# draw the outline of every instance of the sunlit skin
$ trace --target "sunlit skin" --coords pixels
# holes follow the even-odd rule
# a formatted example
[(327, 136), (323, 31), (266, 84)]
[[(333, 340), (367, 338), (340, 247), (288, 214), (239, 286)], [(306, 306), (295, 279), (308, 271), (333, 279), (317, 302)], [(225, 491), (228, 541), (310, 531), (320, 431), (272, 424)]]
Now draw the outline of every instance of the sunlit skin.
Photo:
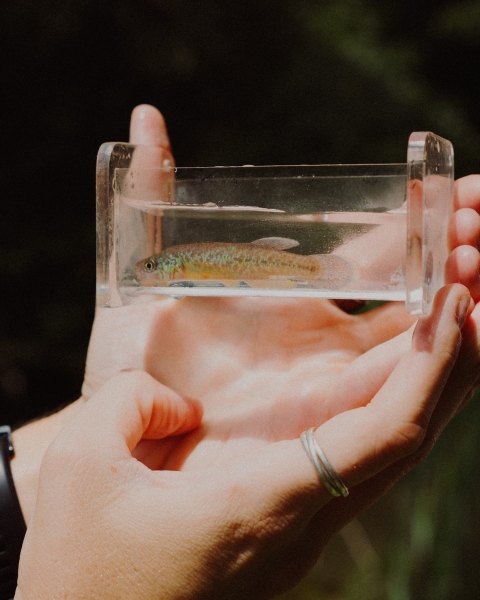
[[(469, 399), (478, 383), (480, 360), (480, 306), (478, 235), (476, 214), (480, 211), (480, 177), (473, 176), (457, 181), (455, 191), (456, 212), (449, 225), (452, 248), (447, 267), (447, 280), (468, 285), (472, 298), (462, 285), (447, 286), (437, 295), (433, 315), (412, 327), (414, 319), (405, 313), (403, 304), (390, 303), (361, 315), (349, 315), (329, 300), (246, 298), (211, 298), (159, 299), (114, 309), (98, 309), (89, 349), (82, 400), (45, 423), (54, 423), (45, 439), (66, 420), (68, 426), (47, 458), (48, 477), (40, 500), (46, 511), (53, 502), (66, 532), (75, 521), (108, 546), (120, 523), (125, 525), (132, 540), (145, 550), (144, 572), (153, 580), (151, 598), (158, 597), (155, 586), (172, 586), (171, 598), (219, 599), (269, 598), (295, 583), (311, 566), (330, 537), (362, 510), (377, 500), (394, 482), (427, 455), (442, 428)], [(155, 108), (143, 106), (133, 111), (130, 141), (159, 149), (146, 168), (174, 162), (162, 116)], [(349, 498), (334, 501), (326, 494), (298, 439), (302, 430), (316, 425), (319, 445), (350, 488)], [(40, 518), (30, 531), (32, 564), (38, 566), (27, 600), (36, 596), (35, 584), (43, 574), (40, 548), (51, 528)], [(26, 479), (31, 491), (24, 493), (23, 477), (18, 477), (20, 498), (28, 522), (32, 514), (36, 494), (35, 473)], [(194, 401), (185, 424), (171, 408), (177, 394)], [(112, 554), (110, 573), (116, 573), (121, 560), (131, 562), (129, 551), (121, 553), (126, 537), (122, 534)], [(114, 529), (96, 527), (98, 494), (105, 491), (108, 510), (100, 513)], [(75, 558), (66, 579), (69, 586), (75, 576), (84, 595), (86, 583)], [(62, 458), (70, 459), (66, 473), (71, 494), (66, 500), (62, 493), (65, 479), (56, 477)], [(161, 440), (149, 439), (196, 427), (203, 411), (202, 425), (191, 432)], [(155, 556), (161, 539), (167, 545), (161, 561), (150, 565), (148, 559)], [(15, 441), (18, 457), (28, 445), (20, 429)], [(134, 569), (131, 598), (138, 598), (138, 568)], [(151, 377), (128, 372), (110, 382), (113, 375), (134, 369), (145, 370)], [(81, 486), (86, 471), (98, 485)], [(81, 536), (79, 558), (90, 557)], [(125, 583), (116, 576), (111, 583), (113, 591)], [(154, 469), (178, 469), (151, 473), (141, 463)], [(96, 560), (85, 565), (99, 576), (96, 570)], [(54, 546), (62, 560), (62, 540)], [(161, 495), (161, 511), (152, 499)], [(75, 422), (75, 411), (86, 419)], [(51, 577), (42, 577), (47, 590)], [(362, 250), (368, 260), (370, 244)], [(129, 459), (131, 449), (140, 462)], [(30, 577), (24, 571), (25, 591)], [(108, 385), (89, 401), (106, 381)]]
[[(407, 347), (383, 385), (359, 408), (339, 413), (318, 427), (315, 434), (350, 490), (349, 498), (334, 501), (318, 478), (298, 439), (254, 446), (243, 440), (241, 453), (231, 454), (228, 463), (206, 460), (189, 469), (152, 471), (130, 455), (141, 439), (160, 439), (198, 427), (202, 414), (198, 403), (180, 396), (140, 371), (124, 373), (111, 380), (85, 402), (47, 450), (42, 464), (36, 508), (23, 546), (16, 600), (47, 600), (65, 598), (172, 600), (268, 600), (294, 585), (306, 574), (333, 533), (386, 490), (428, 453), (441, 430), (469, 397), (456, 393), (470, 366), (466, 355), (459, 356), (460, 341), (469, 339), (471, 331), (464, 325), (471, 297), (464, 286), (446, 286), (437, 294), (431, 316), (419, 322)], [(232, 439), (216, 446), (216, 455), (232, 443)], [(478, 338), (474, 358), (477, 373), (480, 351)], [(479, 315), (470, 314), (470, 324), (479, 324)]]
[[(119, 308), (97, 310), (87, 361), (82, 402), (110, 378), (124, 369), (144, 368), (160, 381), (202, 402), (204, 413), (203, 427), (180, 443), (176, 440), (142, 444), (136, 451), (148, 464), (158, 468), (166, 464), (193, 468), (204, 461), (214, 464), (270, 440), (296, 437), (306, 428), (319, 423), (340, 411), (369, 400), (369, 396), (386, 378), (409, 342), (407, 330), (415, 320), (405, 313), (403, 304), (390, 303), (360, 316), (347, 314), (328, 300), (293, 299), (271, 300), (264, 298), (216, 299), (186, 298), (180, 301), (170, 299)], [(476, 303), (480, 298), (479, 270), (480, 257), (477, 247), (480, 231), (480, 176), (472, 175), (455, 182), (455, 212), (450, 224), (451, 253), (447, 266), (447, 281), (467, 284)], [(67, 411), (16, 432), (17, 444), (23, 447), (31, 465), (23, 479), (22, 461), (14, 462), (23, 509), (28, 522), (35, 504), (36, 480), (42, 453), (62, 423), (76, 409), (74, 404)], [(131, 125), (131, 142), (156, 148), (142, 164), (145, 168), (175, 164), (163, 117), (154, 107), (143, 105), (133, 111)], [(476, 374), (467, 365), (453, 393), (467, 397), (476, 382)], [(474, 336), (473, 332), (463, 343), (464, 363), (474, 362)], [(221, 453), (217, 451), (219, 440), (223, 441)]]
[[(142, 368), (166, 385), (201, 402), (204, 408), (203, 427), (182, 441), (162, 442), (156, 452), (144, 449), (141, 456), (154, 467), (194, 468), (205, 461), (220, 462), (267, 441), (296, 437), (313, 423), (319, 424), (336, 413), (365, 403), (385, 380), (409, 343), (410, 333), (394, 337), (408, 330), (415, 320), (405, 313), (403, 304), (391, 303), (362, 315), (349, 315), (328, 300), (247, 298), (185, 298), (181, 300), (165, 299), (136, 306), (98, 310), (89, 351), (83, 394), (85, 399), (111, 376), (124, 368)], [(450, 232), (453, 250), (448, 261), (447, 280), (468, 284), (476, 301), (479, 296), (478, 278), (480, 259), (472, 232), (472, 221), (477, 222), (480, 208), (480, 177), (472, 176), (457, 181), (455, 189), (455, 216), (452, 220)], [(130, 142), (158, 147), (158, 164), (174, 161), (163, 119), (156, 109), (144, 106), (133, 111)], [(467, 393), (473, 386), (472, 377), (466, 377), (458, 393)], [(227, 442), (222, 444), (222, 451), (218, 452), (218, 441)], [(370, 251), (370, 243), (364, 250), (364, 256)]]
[[(192, 468), (204, 461), (215, 464), (272, 439), (295, 438), (305, 429), (354, 404), (363, 402), (386, 378), (409, 343), (409, 334), (395, 338), (415, 322), (405, 311), (403, 305), (392, 303), (358, 316), (347, 314), (328, 300), (270, 300), (263, 298), (219, 299), (186, 298), (180, 301), (171, 299), (114, 309), (98, 309), (89, 348), (82, 402), (114, 375), (125, 369), (145, 369), (163, 383), (202, 402), (204, 411), (203, 427), (179, 444), (177, 440), (143, 444), (137, 451), (149, 465), (160, 467), (167, 463)], [(450, 225), (452, 250), (447, 267), (448, 280), (468, 284), (475, 303), (480, 298), (478, 238), (480, 227), (480, 177), (473, 175), (458, 180), (455, 185), (455, 213)], [(26, 474), (21, 460), (14, 463), (22, 505), (27, 521), (32, 513), (36, 496), (36, 481), (43, 450), (56, 434), (61, 424), (76, 409), (74, 404), (68, 410), (17, 432), (17, 456), (22, 455), (22, 447), (31, 459)], [(156, 152), (150, 152), (144, 166), (175, 165), (163, 117), (154, 107), (140, 106), (132, 113), (131, 142), (156, 148)], [(467, 397), (476, 382), (476, 370), (472, 367), (462, 374), (453, 393)], [(475, 365), (475, 333), (472, 319), (472, 334), (463, 342), (462, 353)], [(217, 440), (225, 441), (221, 454), (217, 450)]]

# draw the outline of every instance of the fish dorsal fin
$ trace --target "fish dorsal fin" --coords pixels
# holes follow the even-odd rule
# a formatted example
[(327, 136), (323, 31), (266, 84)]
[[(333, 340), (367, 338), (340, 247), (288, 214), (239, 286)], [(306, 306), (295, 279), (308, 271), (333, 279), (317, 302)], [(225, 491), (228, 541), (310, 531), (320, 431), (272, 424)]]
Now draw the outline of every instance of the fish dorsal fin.
[(298, 246), (299, 242), (295, 240), (287, 238), (277, 237), (267, 237), (250, 242), (254, 245), (265, 248), (279, 250), (286, 250)]

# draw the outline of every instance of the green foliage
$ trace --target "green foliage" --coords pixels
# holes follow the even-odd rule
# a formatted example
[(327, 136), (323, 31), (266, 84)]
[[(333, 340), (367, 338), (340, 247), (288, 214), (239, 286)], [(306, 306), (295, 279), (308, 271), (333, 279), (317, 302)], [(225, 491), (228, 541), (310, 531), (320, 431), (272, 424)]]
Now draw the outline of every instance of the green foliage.
[(475, 0), (468, 0), (463, 2), (446, 5), (439, 10), (432, 24), (432, 28), (437, 37), (447, 39), (451, 39), (455, 40), (460, 38), (465, 43), (478, 46), (479, 42), (480, 14), (480, 4)]

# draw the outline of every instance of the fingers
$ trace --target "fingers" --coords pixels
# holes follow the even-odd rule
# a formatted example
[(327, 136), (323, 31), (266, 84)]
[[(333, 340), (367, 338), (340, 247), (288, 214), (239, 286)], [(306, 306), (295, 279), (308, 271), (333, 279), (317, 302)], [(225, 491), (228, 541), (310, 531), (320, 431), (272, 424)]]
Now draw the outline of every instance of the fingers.
[(347, 410), (367, 405), (384, 384), (402, 357), (409, 349), (411, 345), (412, 330), (409, 330), (385, 342), (375, 346), (351, 362), (343, 371), (341, 376), (329, 391), (328, 396), (322, 401), (322, 409), (328, 411), (327, 416), (321, 420), (324, 420)]
[(459, 356), (445, 387), (444, 393), (440, 402), (445, 415), (445, 422), (468, 402), (479, 383), (480, 363), (480, 304), (477, 303), (469, 315), (462, 330), (462, 344), (460, 349)]
[[(381, 497), (401, 476), (412, 468), (427, 455), (440, 433), (453, 416), (472, 398), (472, 391), (478, 382), (480, 337), (476, 323), (480, 323), (480, 305), (476, 305), (468, 318), (462, 332), (462, 343), (458, 359), (455, 363), (431, 418), (425, 437), (418, 450), (406, 456), (354, 488), (349, 499), (341, 502), (342, 509), (338, 511), (339, 503), (334, 503), (332, 510), (328, 509), (325, 518), (320, 517), (319, 533), (331, 530), (332, 534), (336, 532), (347, 522)], [(405, 352), (409, 331), (369, 351), (354, 361), (345, 370), (339, 383), (329, 394), (329, 398), (332, 402), (331, 414), (337, 414), (356, 406), (365, 406), (373, 396), (377, 393)], [(423, 321), (416, 332), (417, 339), (427, 339), (431, 336)], [(468, 311), (472, 310), (473, 302), (466, 294), (463, 298)], [(325, 544), (325, 536), (320, 535), (319, 544)], [(377, 310), (387, 310), (392, 305), (386, 305)], [(336, 522), (335, 510), (340, 513)], [(427, 319), (427, 328), (433, 325)], [(457, 291), (462, 292), (462, 288), (456, 286)], [(454, 321), (453, 327), (454, 333), (456, 329)], [(311, 530), (312, 539), (313, 543), (314, 534)]]
[(162, 148), (171, 153), (170, 141), (168, 135), (165, 121), (162, 114), (155, 107), (148, 105), (139, 105), (132, 111), (130, 126), (130, 143), (138, 145), (154, 146)]
[[(162, 115), (155, 107), (148, 105), (139, 105), (132, 112), (130, 127), (130, 143), (137, 145), (130, 167), (132, 171), (143, 170), (143, 176), (135, 179), (136, 185), (136, 193), (140, 197), (146, 198), (153, 197), (163, 202), (170, 202), (169, 185), (173, 180), (174, 176), (173, 168), (175, 164), (166, 127), (165, 121)], [(154, 215), (149, 215), (149, 228), (152, 233), (152, 239), (156, 236), (161, 240), (161, 219), (156, 219)]]
[[(338, 516), (339, 520), (351, 518), (368, 503), (376, 499), (407, 470), (409, 465), (419, 461), (419, 452), (428, 452), (438, 427), (451, 417), (461, 400), (457, 395), (449, 405), (446, 414), (443, 399), (438, 413), (437, 406), (449, 374), (453, 367), (461, 342), (460, 329), (467, 312), (470, 299), (468, 292), (462, 285), (444, 287), (437, 295), (431, 316), (420, 321), (414, 332), (410, 350), (404, 353), (383, 386), (368, 404), (339, 414), (323, 424), (315, 431), (315, 437), (333, 467), (352, 492), (352, 498), (356, 498), (355, 486), (367, 491), (355, 502), (347, 499), (343, 515)], [(332, 498), (322, 484), (299, 439), (269, 445), (261, 450), (263, 459), (249, 462), (253, 466), (245, 475), (244, 489), (252, 503), (267, 514), (275, 507), (284, 511), (287, 505), (298, 531), (311, 529), (308, 524), (323, 506), (328, 513)], [(369, 496), (368, 484), (370, 480), (375, 483)]]
[(87, 355), (86, 369), (82, 391), (82, 396), (86, 401), (109, 380), (126, 368), (141, 370), (146, 370), (145, 365), (145, 349), (152, 334), (152, 324), (156, 319), (159, 312), (159, 303), (168, 302), (167, 298), (159, 301), (120, 307), (113, 311), (109, 308), (97, 307)]
[(455, 181), (454, 202), (455, 211), (449, 225), (449, 241), (452, 251), (447, 261), (445, 274), (447, 283), (460, 283), (468, 287), (475, 302), (480, 299), (480, 255), (478, 251), (480, 247), (480, 175), (472, 175)]
[(442, 289), (437, 295), (431, 316), (419, 321), (414, 332), (411, 350), (403, 356), (386, 382), (367, 406), (340, 414), (320, 427), (316, 434), (319, 443), (343, 478), (352, 485), (368, 479), (394, 462), (416, 450), (424, 439), (433, 413), (448, 376), (454, 364), (459, 348), (461, 337), (457, 313), (468, 310), (470, 299), (467, 291), (461, 286), (451, 286)]
[[(469, 308), (470, 296), (463, 286), (456, 285), (443, 288), (437, 295), (431, 315), (419, 321), (415, 329), (410, 350), (404, 353), (382, 387), (367, 405), (340, 413), (319, 427), (315, 433), (316, 439), (332, 465), (348, 487), (356, 486), (384, 472), (388, 475), (379, 485), (383, 490), (405, 473), (404, 457), (414, 456), (424, 443), (430, 444), (437, 434), (435, 430), (454, 414), (463, 398), (461, 393), (446, 401), (442, 394), (457, 357), (462, 339), (460, 330)], [(270, 445), (270, 450), (276, 448), (277, 456), (265, 474), (265, 490), (273, 487), (281, 482), (291, 494), (310, 493), (315, 499), (317, 510), (330, 499), (320, 483), (314, 467), (309, 462), (299, 440)]]
[(471, 208), (463, 208), (458, 210), (454, 213), (450, 222), (449, 231), (450, 244), (452, 248), (463, 245), (469, 245), (478, 248), (480, 237), (480, 216), (476, 211)]
[(142, 438), (156, 439), (184, 433), (198, 426), (201, 420), (202, 412), (200, 404), (182, 397), (140, 370), (122, 373), (105, 384), (85, 405), (78, 418), (72, 421), (60, 434), (60, 441), (74, 447), (77, 443), (81, 446), (90, 446), (94, 452), (98, 448), (110, 448), (121, 456), (128, 456)]
[(445, 268), (445, 275), (447, 283), (460, 283), (468, 288), (474, 301), (478, 301), (480, 297), (480, 282), (479, 278), (480, 268), (480, 255), (477, 249), (468, 245), (463, 245), (454, 249), (448, 257)]
[(388, 340), (405, 331), (415, 322), (415, 318), (405, 312), (405, 304), (398, 302), (390, 302), (355, 317), (366, 325), (365, 340), (368, 341), (367, 348), (371, 348)]
[(391, 488), (394, 483), (413, 468), (427, 456), (439, 435), (452, 418), (472, 397), (472, 387), (477, 383), (480, 366), (480, 336), (476, 323), (480, 323), (480, 305), (477, 305), (468, 318), (462, 330), (462, 343), (457, 361), (452, 369), (429, 424), (428, 430), (422, 442), (416, 451), (391, 464), (388, 468), (350, 489), (350, 496), (340, 502), (331, 503), (313, 519), (308, 530), (308, 540), (313, 548), (315, 539), (318, 549), (324, 546), (327, 539), (337, 532), (353, 518), (373, 504)]
[(470, 175), (459, 179), (455, 182), (454, 195), (454, 207), (456, 211), (462, 209), (469, 208), (478, 213), (480, 212), (480, 175)]

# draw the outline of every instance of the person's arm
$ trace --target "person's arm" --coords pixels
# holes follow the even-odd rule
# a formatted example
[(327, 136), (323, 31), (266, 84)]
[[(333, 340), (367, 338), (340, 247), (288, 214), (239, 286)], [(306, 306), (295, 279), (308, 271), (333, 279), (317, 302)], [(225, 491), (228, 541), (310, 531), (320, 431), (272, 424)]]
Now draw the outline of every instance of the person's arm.
[(12, 432), (12, 438), (15, 454), (10, 464), (17, 494), (25, 521), (28, 527), (35, 506), (40, 466), (44, 454), (49, 445), (69, 419), (77, 412), (84, 400), (78, 400), (67, 407), (51, 415), (31, 422)]
[[(398, 342), (402, 348), (398, 362), (382, 385), (367, 399), (358, 388), (354, 407), (322, 422), (314, 435), (332, 466), (351, 491), (347, 498), (332, 499), (298, 439), (268, 443), (212, 466), (206, 463), (191, 471), (153, 471), (131, 456), (142, 437), (156, 439), (196, 427), (200, 416), (196, 406), (141, 372), (125, 373), (105, 385), (62, 430), (47, 451), (42, 464), (36, 509), (23, 546), (16, 600), (94, 599), (193, 600), (265, 600), (293, 586), (303, 577), (336, 531), (385, 492), (395, 481), (427, 455), (440, 431), (465, 402), (466, 387), (462, 364), (469, 356), (478, 362), (479, 341), (472, 336), (480, 317), (478, 304), (469, 318), (471, 304), (467, 290), (460, 285), (445, 287), (437, 296), (432, 316), (420, 320), (409, 342), (404, 335)], [(221, 458), (225, 445), (217, 443), (217, 453)]]

